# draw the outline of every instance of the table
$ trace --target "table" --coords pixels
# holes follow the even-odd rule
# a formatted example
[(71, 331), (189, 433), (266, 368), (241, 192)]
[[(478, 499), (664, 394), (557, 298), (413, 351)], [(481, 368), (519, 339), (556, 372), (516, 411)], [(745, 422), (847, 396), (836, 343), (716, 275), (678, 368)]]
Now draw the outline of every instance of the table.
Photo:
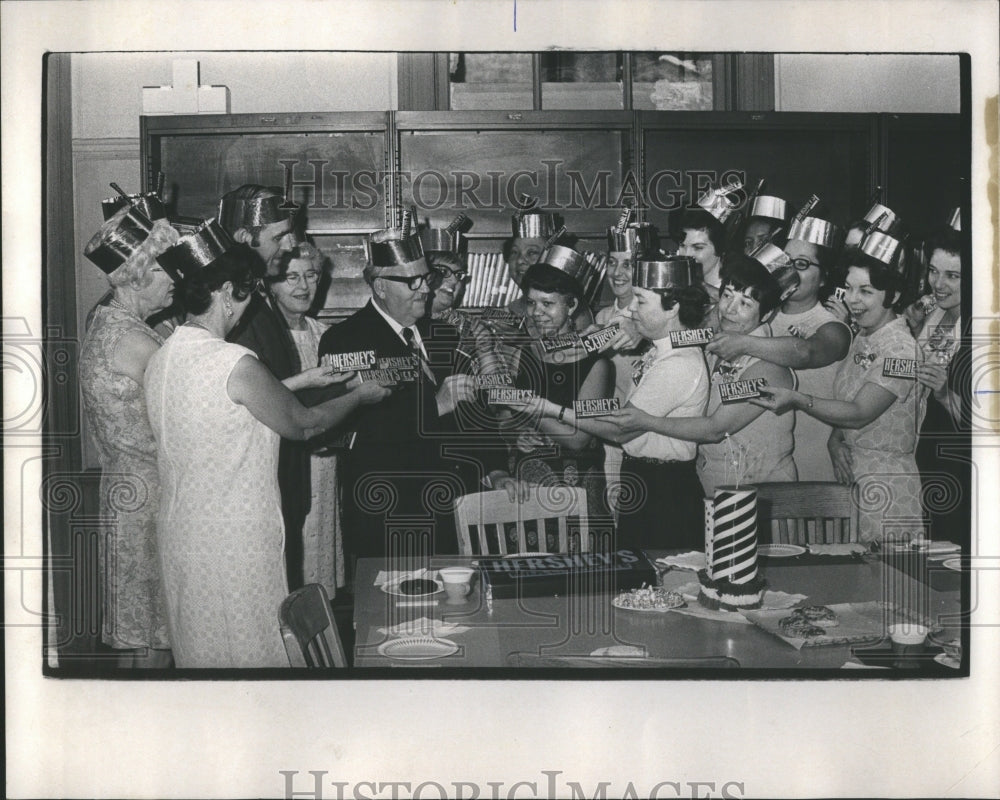
[[(482, 669), (517, 666), (517, 653), (572, 656), (586, 656), (598, 648), (619, 645), (643, 646), (651, 658), (682, 658), (724, 656), (735, 659), (744, 670), (840, 668), (852, 655), (850, 644), (796, 648), (753, 625), (711, 620), (675, 613), (637, 612), (612, 608), (610, 593), (488, 600), (478, 580), (464, 605), (447, 605), (442, 599), (421, 605), (409, 605), (374, 585), (377, 573), (386, 566), (381, 559), (359, 559), (356, 573), (354, 622), (356, 631), (355, 668), (428, 666), (437, 668)], [(931, 618), (959, 611), (959, 593), (957, 585), (940, 591), (879, 559), (805, 554), (792, 559), (760, 559), (761, 570), (771, 589), (807, 595), (806, 605), (869, 601), (899, 597), (917, 598)], [(469, 627), (469, 631), (449, 637), (460, 646), (458, 652), (444, 658), (419, 662), (400, 662), (378, 654), (378, 646), (394, 637), (384, 629), (421, 616)], [(472, 558), (456, 556), (435, 556), (422, 562), (412, 559), (393, 564), (394, 570), (468, 565)], [(668, 589), (697, 579), (692, 571), (671, 570), (662, 576)], [(675, 551), (648, 551), (651, 560)]]

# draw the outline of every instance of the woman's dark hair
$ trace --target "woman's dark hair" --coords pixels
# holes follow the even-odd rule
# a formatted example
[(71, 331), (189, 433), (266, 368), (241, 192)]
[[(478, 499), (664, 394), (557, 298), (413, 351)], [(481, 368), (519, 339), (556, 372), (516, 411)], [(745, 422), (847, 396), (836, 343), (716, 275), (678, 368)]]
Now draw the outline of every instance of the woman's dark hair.
[(759, 319), (763, 319), (780, 304), (780, 288), (770, 273), (759, 261), (741, 253), (731, 252), (725, 256), (720, 272), (721, 286), (723, 291), (727, 285), (739, 292), (749, 291), (749, 296), (759, 303)]
[(249, 297), (257, 280), (265, 275), (266, 268), (262, 259), (246, 244), (236, 244), (208, 265), (185, 279), (182, 284), (184, 306), (189, 313), (202, 314), (211, 306), (211, 294), (228, 281), (232, 283), (234, 299), (241, 301)]
[(701, 324), (711, 304), (711, 299), (704, 287), (701, 284), (687, 287), (662, 290), (654, 290), (660, 297), (662, 310), (671, 310), (675, 305), (679, 305), (678, 318), (686, 328), (695, 328)]
[(564, 296), (568, 303), (572, 299), (576, 301), (576, 308), (583, 304), (582, 288), (577, 281), (566, 273), (543, 263), (537, 263), (528, 268), (521, 283), (521, 288), (525, 297), (532, 288), (545, 293), (558, 293)]
[(857, 251), (853, 258), (846, 264), (845, 273), (852, 267), (868, 270), (871, 285), (877, 290), (886, 292), (882, 307), (890, 308), (898, 313), (911, 304), (915, 299), (916, 293), (894, 263), (889, 265), (875, 258)]
[(928, 262), (936, 250), (941, 250), (949, 254), (961, 257), (962, 251), (962, 234), (949, 227), (945, 227), (935, 231), (928, 237), (924, 243), (924, 252)]
[(433, 269), (440, 265), (446, 266), (454, 271), (465, 269), (465, 264), (462, 256), (452, 252), (438, 251), (426, 252), (426, 258), (428, 265)]
[(705, 230), (710, 241), (714, 247), (717, 255), (722, 256), (726, 246), (725, 228), (719, 220), (703, 208), (686, 209), (682, 216), (678, 227), (679, 241), (683, 242), (685, 230)]

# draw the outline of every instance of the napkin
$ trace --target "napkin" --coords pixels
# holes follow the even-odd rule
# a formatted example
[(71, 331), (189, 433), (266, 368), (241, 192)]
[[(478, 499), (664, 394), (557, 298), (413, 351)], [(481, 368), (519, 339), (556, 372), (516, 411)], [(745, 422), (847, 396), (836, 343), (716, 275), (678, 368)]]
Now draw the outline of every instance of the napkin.
[(866, 553), (868, 549), (865, 544), (858, 542), (852, 543), (812, 544), (808, 544), (808, 552), (815, 555), (842, 556)]
[[(428, 574), (428, 570), (424, 568), (411, 571), (394, 571), (380, 570), (376, 577), (373, 585), (378, 586), (413, 578), (418, 578), (423, 577)], [(433, 577), (432, 574), (427, 577)]]
[(664, 557), (656, 559), (656, 564), (667, 567), (674, 567), (687, 570), (698, 571), (706, 568), (707, 562), (705, 553), (696, 551)]
[(919, 552), (928, 555), (942, 555), (956, 553), (961, 551), (961, 546), (948, 541), (940, 541), (914, 540), (907, 543), (900, 543), (895, 545), (890, 548), (892, 552)]
[(387, 628), (379, 628), (379, 632), (399, 636), (430, 636), (434, 638), (440, 638), (467, 632), (469, 627), (447, 623), (441, 620), (422, 617), (414, 620), (408, 620)]

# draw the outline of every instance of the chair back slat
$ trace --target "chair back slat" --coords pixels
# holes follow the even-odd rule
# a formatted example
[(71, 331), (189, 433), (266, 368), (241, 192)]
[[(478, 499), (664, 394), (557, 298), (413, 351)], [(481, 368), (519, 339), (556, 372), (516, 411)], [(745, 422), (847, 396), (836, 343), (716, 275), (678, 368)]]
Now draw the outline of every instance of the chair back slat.
[(331, 611), (329, 597), (321, 584), (309, 584), (291, 593), (282, 603), (278, 615), (283, 640), (290, 665), (294, 667), (347, 667), (346, 659)]
[(759, 522), (761, 532), (771, 531), (773, 542), (803, 545), (811, 543), (844, 543), (858, 541), (858, 508), (849, 487), (833, 482), (804, 482), (757, 483)]
[[(490, 554), (489, 541), (483, 532), (487, 526), (495, 525), (497, 530), (497, 554), (508, 554), (505, 524), (512, 526), (517, 535), (517, 552), (546, 551), (546, 519), (557, 519), (559, 546), (565, 550), (569, 548), (569, 518), (579, 519), (581, 551), (589, 551), (590, 545), (587, 529), (587, 503), (585, 490), (579, 487), (549, 486), (532, 486), (526, 502), (511, 502), (505, 491), (490, 491), (461, 496), (455, 500), (455, 515), (460, 551), (464, 555), (474, 555), (469, 529), (477, 526), (481, 533), (478, 538), (480, 554)], [(538, 536), (538, 545), (534, 549), (528, 542), (526, 522), (534, 521)]]

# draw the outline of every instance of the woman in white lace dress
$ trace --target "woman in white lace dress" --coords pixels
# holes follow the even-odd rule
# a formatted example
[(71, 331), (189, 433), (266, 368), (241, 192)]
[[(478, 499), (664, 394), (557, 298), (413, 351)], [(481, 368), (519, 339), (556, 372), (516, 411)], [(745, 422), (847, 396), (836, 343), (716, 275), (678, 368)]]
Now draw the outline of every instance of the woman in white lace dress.
[[(337, 477), (337, 456), (319, 450), (311, 455), (311, 506), (303, 527), (303, 563), (302, 572), (304, 583), (321, 583), (332, 598), (345, 583), (345, 576)], [(312, 244), (304, 243), (280, 256), (277, 277), (271, 280), (271, 293), (276, 305), (286, 322), (304, 370), (317, 365), (319, 340), (328, 325), (307, 314), (312, 307), (323, 275), (324, 257)]]

